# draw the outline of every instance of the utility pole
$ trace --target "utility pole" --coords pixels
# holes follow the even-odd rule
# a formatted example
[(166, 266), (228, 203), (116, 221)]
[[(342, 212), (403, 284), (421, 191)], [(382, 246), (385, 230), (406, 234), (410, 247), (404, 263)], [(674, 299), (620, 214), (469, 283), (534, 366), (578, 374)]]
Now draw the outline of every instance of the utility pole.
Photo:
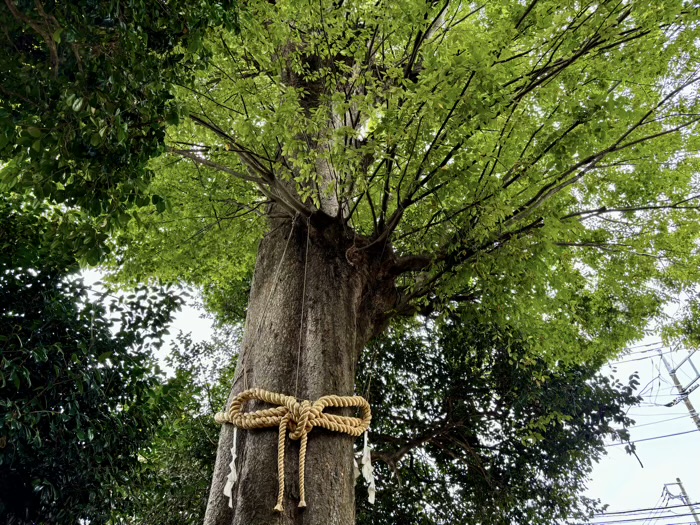
[[(672, 368), (666, 359), (661, 349), (657, 349), (666, 368), (689, 412), (691, 417), (700, 432), (700, 418), (698, 414), (689, 398), (689, 395), (698, 385), (691, 389), (689, 388), (700, 378), (700, 374), (691, 360), (692, 353), (687, 356), (676, 368)], [(683, 387), (676, 374), (676, 370), (687, 361), (689, 361), (691, 366), (697, 375), (687, 386)], [(674, 401), (666, 406), (671, 406), (679, 401)]]
[[(664, 492), (672, 499), (678, 498), (689, 508), (692, 515), (697, 525), (700, 525), (700, 518), (696, 512), (693, 505), (692, 506), (687, 493), (680, 479), (681, 478), (676, 478), (676, 483), (670, 483), (664, 485)], [(671, 485), (678, 485), (680, 489), (681, 495), (675, 495), (670, 492), (667, 487)]]

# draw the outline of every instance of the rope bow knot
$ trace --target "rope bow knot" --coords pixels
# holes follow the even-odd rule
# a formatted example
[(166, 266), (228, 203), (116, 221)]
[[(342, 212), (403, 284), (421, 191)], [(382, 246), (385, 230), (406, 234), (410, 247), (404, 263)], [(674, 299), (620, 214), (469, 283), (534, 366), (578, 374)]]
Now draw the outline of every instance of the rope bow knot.
[[(249, 430), (263, 428), (278, 427), (278, 472), (279, 488), (277, 502), (274, 510), (283, 512), (284, 480), (284, 457), (287, 429), (291, 440), (300, 440), (299, 467), (299, 486), (300, 498), (299, 507), (306, 507), (305, 494), (305, 465), (308, 434), (315, 427), (321, 427), (332, 431), (345, 433), (355, 437), (362, 435), (368, 428), (371, 420), (371, 410), (368, 402), (361, 396), (342, 396), (332, 395), (324, 396), (312, 403), (307, 400), (299, 401), (294, 397), (256, 388), (244, 391), (234, 398), (227, 413), (221, 412), (215, 415), (216, 422), (220, 424), (228, 422), (240, 428)], [(361, 411), (362, 417), (341, 416), (322, 412), (327, 407), (358, 407)], [(257, 400), (278, 406), (247, 413), (243, 411), (245, 403), (250, 400)]]

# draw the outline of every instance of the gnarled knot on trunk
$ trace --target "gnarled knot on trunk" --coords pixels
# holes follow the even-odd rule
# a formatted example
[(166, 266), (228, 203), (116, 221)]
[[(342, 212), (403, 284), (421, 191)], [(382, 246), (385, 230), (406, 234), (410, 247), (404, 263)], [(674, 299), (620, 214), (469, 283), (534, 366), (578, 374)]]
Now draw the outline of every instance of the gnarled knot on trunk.
[[(292, 440), (300, 440), (299, 467), (299, 486), (300, 498), (299, 507), (306, 507), (304, 475), (308, 434), (315, 426), (357, 437), (367, 430), (371, 421), (371, 410), (368, 402), (362, 396), (345, 396), (329, 395), (321, 397), (313, 403), (307, 400), (299, 401), (294, 397), (256, 388), (245, 391), (237, 395), (232, 402), (228, 411), (215, 414), (215, 421), (220, 424), (229, 423), (246, 430), (273, 427), (278, 427), (278, 473), (279, 487), (277, 503), (274, 510), (283, 512), (284, 478), (284, 454), (287, 429)], [(322, 412), (326, 407), (358, 407), (361, 411), (362, 417), (341, 416)], [(277, 406), (273, 408), (263, 409), (252, 412), (243, 412), (244, 404), (250, 400), (257, 400)]]

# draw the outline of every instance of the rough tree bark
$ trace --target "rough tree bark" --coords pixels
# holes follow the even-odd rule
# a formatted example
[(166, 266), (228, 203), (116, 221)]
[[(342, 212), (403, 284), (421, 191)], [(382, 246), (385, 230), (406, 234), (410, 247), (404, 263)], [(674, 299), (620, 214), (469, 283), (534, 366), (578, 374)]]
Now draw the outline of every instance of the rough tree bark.
[[(271, 220), (271, 231), (260, 244), (246, 319), (245, 334), (230, 400), (246, 388), (258, 387), (312, 401), (326, 394), (350, 395), (354, 394), (355, 370), (360, 350), (381, 327), (383, 318), (396, 299), (393, 279), (387, 270), (392, 256), (390, 249), (376, 250), (336, 221), (327, 218), (317, 227), (305, 219)], [(238, 432), (238, 481), (234, 488), (233, 510), (229, 508), (223, 490), (230, 460), (233, 429), (228, 423), (221, 432), (213, 481), (204, 525), (267, 525), (271, 524), (348, 525), (355, 521), (354, 484), (352, 463), (353, 437), (315, 428), (309, 436), (306, 469), (306, 509), (298, 509), (298, 443), (287, 440), (284, 512), (280, 515), (273, 510), (278, 489), (277, 466), (277, 433), (275, 429)]]

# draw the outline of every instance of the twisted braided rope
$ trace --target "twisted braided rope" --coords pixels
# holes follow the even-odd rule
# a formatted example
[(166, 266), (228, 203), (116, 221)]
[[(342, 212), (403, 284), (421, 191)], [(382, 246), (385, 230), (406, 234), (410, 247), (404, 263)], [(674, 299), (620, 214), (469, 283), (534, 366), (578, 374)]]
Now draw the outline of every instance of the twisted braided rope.
[[(371, 420), (371, 410), (368, 402), (361, 396), (342, 396), (332, 395), (324, 396), (312, 403), (307, 400), (299, 401), (294, 397), (255, 388), (240, 393), (232, 402), (228, 412), (220, 412), (215, 415), (215, 421), (220, 424), (228, 422), (242, 429), (255, 429), (273, 427), (278, 427), (279, 436), (278, 443), (278, 473), (279, 487), (277, 503), (273, 510), (283, 512), (284, 478), (284, 461), (286, 430), (290, 430), (289, 437), (293, 440), (300, 440), (299, 467), (299, 484), (300, 498), (299, 507), (306, 507), (305, 494), (305, 465), (308, 434), (315, 426), (357, 437), (364, 433), (368, 428)], [(326, 407), (359, 407), (362, 413), (362, 418), (322, 413)], [(243, 407), (248, 400), (258, 400), (278, 406), (253, 412), (243, 413)]]

